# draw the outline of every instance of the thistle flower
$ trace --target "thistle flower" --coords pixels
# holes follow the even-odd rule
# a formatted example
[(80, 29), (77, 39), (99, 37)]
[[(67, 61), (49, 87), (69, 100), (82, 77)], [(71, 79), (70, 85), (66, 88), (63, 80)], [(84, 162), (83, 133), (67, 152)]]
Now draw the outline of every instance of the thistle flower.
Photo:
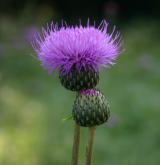
[(60, 79), (63, 86), (70, 90), (77, 91), (94, 88), (97, 84), (99, 80), (99, 69), (102, 67), (106, 67), (113, 64), (115, 60), (121, 51), (121, 47), (122, 43), (120, 39), (120, 33), (116, 32), (115, 27), (110, 35), (108, 32), (108, 24), (105, 20), (101, 22), (98, 28), (89, 24), (89, 20), (86, 27), (85, 27), (80, 24), (79, 26), (71, 26), (63, 25), (59, 28), (57, 24), (52, 23), (50, 27), (47, 27), (47, 30), (43, 29), (43, 36), (41, 37), (40, 35), (36, 37), (33, 43), (33, 46), (43, 67), (48, 70), (49, 74), (56, 70), (58, 70)]
[(43, 67), (48, 70), (50, 74), (56, 70), (59, 72), (59, 76), (61, 83), (65, 88), (73, 91), (77, 91), (77, 95), (73, 105), (72, 114), (73, 118), (75, 121), (75, 127), (73, 144), (72, 159), (72, 164), (77, 165), (78, 163), (78, 157), (80, 134), (80, 126), (89, 127), (89, 132), (88, 141), (86, 149), (86, 164), (89, 165), (91, 164), (92, 149), (95, 129), (95, 126), (101, 125), (107, 121), (110, 115), (110, 107), (107, 100), (103, 94), (99, 90), (95, 89), (95, 87), (99, 81), (99, 72), (100, 68), (105, 67), (114, 64), (115, 60), (121, 52), (121, 48), (122, 44), (120, 37), (120, 33), (117, 32), (114, 27), (111, 34), (108, 33), (108, 24), (104, 19), (98, 28), (89, 24), (89, 20), (86, 27), (81, 25), (77, 26), (71, 26), (63, 25), (59, 28), (57, 24), (52, 23), (50, 27), (48, 25), (47, 29), (43, 29), (43, 36), (38, 35), (33, 42), (33, 47), (38, 55), (38, 59), (40, 60)]
[(87, 127), (91, 127), (102, 124), (108, 120), (110, 113), (110, 108), (108, 102), (103, 94), (98, 90), (94, 89), (92, 89), (88, 90), (80, 91), (77, 96), (74, 103), (73, 108), (72, 114), (74, 119), (78, 125)]

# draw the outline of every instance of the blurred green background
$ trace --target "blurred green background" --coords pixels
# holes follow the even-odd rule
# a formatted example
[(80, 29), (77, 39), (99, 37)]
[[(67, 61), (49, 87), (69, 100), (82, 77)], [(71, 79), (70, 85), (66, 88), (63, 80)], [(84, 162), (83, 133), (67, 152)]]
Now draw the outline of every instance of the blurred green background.
[[(41, 27), (52, 21), (56, 21), (61, 22), (62, 19), (67, 20), (68, 24), (77, 24), (80, 17), (85, 25), (88, 17), (98, 25), (102, 19), (107, 19), (110, 23), (111, 29), (115, 23), (117, 28), (121, 33), (124, 41), (124, 52), (119, 58), (116, 65), (108, 69), (103, 69), (101, 72), (100, 82), (97, 88), (101, 89), (110, 102), (111, 110), (111, 117), (108, 123), (97, 128), (94, 148), (93, 165), (160, 165), (160, 25), (159, 21), (160, 15), (159, 10), (160, 2), (155, 0), (149, 1), (134, 1), (134, 2), (123, 0), (108, 1), (103, 0), (87, 1), (39, 0), (7, 0), (0, 2), (0, 165), (70, 165), (73, 135), (73, 120), (63, 122), (62, 119), (71, 114), (75, 93), (65, 90), (60, 84), (57, 74), (49, 75), (40, 65), (32, 48), (30, 43), (35, 32), (40, 31)], [(80, 165), (84, 165), (84, 154), (87, 135), (87, 129), (83, 128), (82, 130), (80, 152)]]

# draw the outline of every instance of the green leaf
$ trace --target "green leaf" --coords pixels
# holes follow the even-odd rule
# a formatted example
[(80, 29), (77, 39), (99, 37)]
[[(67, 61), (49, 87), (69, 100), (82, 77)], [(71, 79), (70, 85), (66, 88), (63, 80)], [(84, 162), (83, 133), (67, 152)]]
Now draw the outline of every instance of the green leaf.
[(69, 116), (68, 116), (62, 119), (63, 122), (73, 119), (73, 116), (71, 115)]

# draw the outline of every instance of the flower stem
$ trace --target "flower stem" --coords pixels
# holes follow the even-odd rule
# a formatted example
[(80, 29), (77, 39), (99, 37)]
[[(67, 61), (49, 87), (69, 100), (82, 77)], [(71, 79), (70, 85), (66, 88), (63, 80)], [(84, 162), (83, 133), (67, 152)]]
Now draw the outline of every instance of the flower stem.
[(73, 144), (72, 153), (72, 160), (71, 165), (78, 165), (78, 160), (79, 148), (80, 134), (80, 126), (75, 123), (74, 134)]
[(90, 127), (89, 129), (88, 138), (88, 142), (86, 148), (86, 160), (85, 165), (91, 165), (92, 152), (93, 148), (93, 144), (94, 138), (96, 127)]

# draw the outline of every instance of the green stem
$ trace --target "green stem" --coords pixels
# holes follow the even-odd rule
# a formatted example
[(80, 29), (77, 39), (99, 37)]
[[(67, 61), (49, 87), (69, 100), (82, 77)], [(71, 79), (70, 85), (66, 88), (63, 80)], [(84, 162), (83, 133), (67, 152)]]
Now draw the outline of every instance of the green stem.
[(85, 165), (91, 165), (91, 161), (93, 149), (93, 144), (94, 138), (96, 127), (90, 127), (89, 130), (88, 136), (88, 140), (86, 148), (86, 160)]
[(79, 149), (80, 135), (80, 126), (75, 123), (74, 136), (73, 142), (72, 155), (72, 160), (71, 165), (78, 165), (78, 159)]

